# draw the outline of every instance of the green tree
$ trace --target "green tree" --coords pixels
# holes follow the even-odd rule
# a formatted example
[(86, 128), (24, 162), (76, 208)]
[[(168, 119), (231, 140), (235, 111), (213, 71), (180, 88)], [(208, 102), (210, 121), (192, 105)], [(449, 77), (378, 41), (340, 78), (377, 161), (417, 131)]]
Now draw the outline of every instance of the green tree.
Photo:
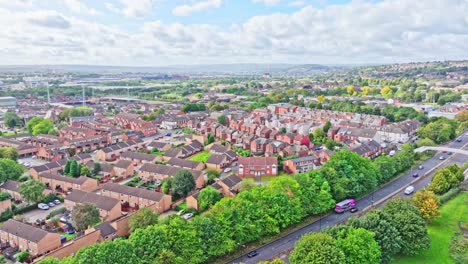
[(339, 232), (337, 239), (337, 247), (342, 250), (345, 256), (346, 263), (353, 264), (367, 264), (379, 263), (381, 258), (381, 251), (379, 245), (374, 238), (375, 234), (374, 233), (363, 228), (356, 228), (350, 227)]
[(381, 249), (381, 263), (390, 263), (394, 256), (401, 250), (402, 240), (399, 233), (397, 229), (392, 223), (388, 217), (392, 217), (384, 213), (380, 210), (376, 210), (370, 212), (363, 217), (355, 217), (348, 220), (347, 224), (356, 228), (363, 228), (367, 230), (371, 231), (375, 233), (375, 239), (379, 245)]
[(430, 247), (430, 241), (424, 220), (421, 215), (417, 207), (413, 204), (411, 200), (399, 198), (397, 198), (388, 202), (382, 212), (387, 215), (387, 218), (398, 231), (400, 235), (402, 243), (401, 244), (401, 249), (399, 253), (406, 255), (414, 255)]
[(35, 203), (40, 201), (44, 199), (44, 195), (43, 193), (45, 189), (45, 184), (39, 181), (34, 180), (30, 180), (21, 184), (19, 192), (24, 199), (29, 202), (33, 202)]
[(89, 177), (90, 175), (91, 177), (91, 173), (88, 167), (84, 165), (83, 166), (79, 166), (81, 167), (80, 171), (80, 175)]
[(285, 127), (281, 127), (280, 129), (280, 133), (282, 134), (286, 134), (287, 133), (287, 129)]
[(73, 260), (70, 264), (80, 263), (93, 264), (109, 263), (118, 264), (135, 264), (139, 263), (139, 257), (136, 256), (134, 252), (135, 251), (133, 245), (128, 240), (122, 239), (117, 239), (113, 241), (106, 241), (99, 243), (94, 244), (88, 247), (85, 247), (79, 250)]
[(0, 182), (4, 182), (8, 180), (16, 180), (23, 174), (24, 170), (24, 168), (15, 161), (10, 159), (2, 158), (0, 158)]
[(333, 200), (330, 187), (327, 181), (324, 181), (321, 186), (320, 191), (317, 197), (316, 204), (314, 205), (317, 209), (316, 213), (324, 213), (326, 212), (335, 206), (335, 200)]
[(93, 175), (97, 175), (101, 170), (101, 164), (97, 162), (94, 163), (93, 171)]
[(380, 156), (376, 158), (375, 158), (373, 163), (381, 175), (381, 177), (379, 183), (383, 183), (387, 182), (395, 176), (397, 175), (397, 169), (398, 167), (396, 163), (396, 159), (392, 157), (386, 156)]
[(179, 171), (178, 171), (172, 180), (172, 193), (180, 197), (184, 197), (195, 188), (195, 182), (192, 173), (189, 171), (184, 169)]
[(227, 125), (227, 117), (224, 115), (220, 115), (220, 117), (219, 115), (217, 119), (218, 123), (220, 123), (221, 125), (225, 125), (223, 126)]
[(64, 173), (65, 175), (69, 175), (71, 167), (71, 160), (67, 160), (67, 161), (64, 167)]
[(21, 124), (21, 120), (16, 113), (11, 111), (7, 111), (4, 116), (4, 123), (7, 127), (12, 128), (13, 128)]
[(75, 160), (73, 160), (70, 162), (70, 166), (69, 173), (67, 175), (71, 177), (79, 177), (81, 173), (81, 167), (79, 163)]
[(326, 134), (331, 127), (331, 123), (328, 119), (323, 127), (323, 132)]
[(30, 258), (30, 254), (26, 251), (24, 251), (20, 252), (17, 256), (17, 261), (22, 263), (26, 261)]
[(172, 179), (170, 178), (166, 178), (168, 179), (163, 180), (161, 184), (161, 188), (164, 194), (169, 194), (172, 187)]
[(12, 147), (0, 147), (0, 158), (4, 158), (9, 159), (16, 161), (18, 159), (19, 155), (16, 149)]
[(212, 169), (208, 169), (206, 170), (207, 172), (207, 184), (211, 184), (214, 183), (215, 179), (220, 177), (220, 172), (216, 170)]
[(429, 221), (440, 216), (439, 204), (440, 204), (438, 197), (432, 191), (426, 190), (422, 189), (424, 190), (420, 190), (415, 193), (412, 199), (414, 203), (414, 205), (418, 208), (421, 215), (426, 221)]
[(207, 143), (208, 145), (214, 142), (215, 141), (215, 137), (211, 134), (209, 133), (207, 136)]
[(324, 142), (326, 139), (326, 135), (323, 129), (319, 128), (317, 128), (314, 132), (314, 144), (318, 145), (324, 143)]
[(75, 156), (76, 152), (76, 149), (72, 148), (71, 148), (67, 151), (69, 152), (69, 156), (71, 157)]
[(159, 214), (147, 207), (146, 207), (139, 210), (130, 217), (129, 221), (129, 225), (130, 231), (131, 233), (135, 231), (137, 229), (143, 229), (149, 226), (150, 226), (154, 225), (158, 223)]
[(448, 180), (452, 177), (452, 173), (448, 170), (446, 169), (442, 169), (437, 171), (431, 180), (431, 182), (428, 187), (428, 190), (432, 191), (437, 194), (443, 194), (447, 192), (452, 187), (450, 181)]
[(326, 98), (324, 97), (326, 96), (320, 95), (317, 97), (317, 101), (320, 103), (321, 103), (325, 102)]
[(323, 233), (308, 233), (300, 238), (296, 243), (294, 250), (291, 253), (289, 259), (291, 264), (337, 264), (346, 263), (345, 256), (342, 250), (337, 246), (337, 242), (334, 238), (327, 234)]
[(156, 261), (157, 264), (175, 264), (179, 263), (175, 260), (177, 260), (177, 256), (171, 251), (166, 249), (163, 249), (159, 254), (159, 255)]
[(32, 133), (33, 135), (44, 134), (48, 134), (49, 131), (53, 129), (53, 124), (51, 120), (46, 119), (39, 117), (34, 117), (26, 123), (26, 127), (29, 133)]
[(386, 86), (381, 89), (381, 94), (385, 99), (389, 99), (393, 97), (393, 93), (390, 87)]
[(98, 209), (95, 205), (91, 204), (78, 204), (74, 206), (71, 214), (72, 218), (72, 224), (76, 230), (80, 231), (84, 231), (85, 230), (91, 226), (100, 222), (100, 214)]
[(208, 186), (200, 191), (200, 193), (198, 197), (198, 202), (201, 210), (205, 210), (216, 203), (217, 202), (222, 198), (220, 193), (215, 189), (211, 186)]

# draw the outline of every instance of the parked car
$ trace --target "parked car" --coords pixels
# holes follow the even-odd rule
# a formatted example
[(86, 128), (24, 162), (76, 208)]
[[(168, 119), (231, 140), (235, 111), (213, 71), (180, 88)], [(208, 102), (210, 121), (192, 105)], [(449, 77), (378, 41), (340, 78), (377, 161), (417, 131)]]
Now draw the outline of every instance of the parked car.
[(43, 203), (39, 203), (38, 206), (38, 208), (44, 210), (48, 210), (50, 208), (47, 204)]
[(358, 211), (359, 209), (356, 207), (352, 207), (350, 210), (351, 213), (354, 213)]
[(193, 217), (193, 213), (186, 213), (188, 214), (185, 214), (181, 217), (186, 220), (187, 220)]
[(417, 173), (413, 173), (412, 177), (413, 176), (415, 178), (419, 176), (419, 174)]
[(231, 168), (227, 168), (223, 171), (226, 173), (230, 172), (233, 170)]
[(54, 202), (50, 202), (48, 203), (49, 207), (54, 207), (56, 204)]
[(59, 200), (54, 200), (54, 202), (56, 205), (61, 204), (61, 201)]
[(420, 170), (424, 169), (424, 166), (420, 165), (421, 166), (418, 166), (419, 171)]
[(258, 255), (258, 251), (256, 250), (252, 250), (254, 251), (249, 252), (247, 255), (248, 258), (252, 258)]
[(414, 188), (413, 186), (409, 186), (405, 189), (404, 193), (405, 195), (409, 195), (413, 193), (414, 192)]
[(444, 156), (440, 156), (439, 159), (440, 160), (444, 160), (446, 158)]

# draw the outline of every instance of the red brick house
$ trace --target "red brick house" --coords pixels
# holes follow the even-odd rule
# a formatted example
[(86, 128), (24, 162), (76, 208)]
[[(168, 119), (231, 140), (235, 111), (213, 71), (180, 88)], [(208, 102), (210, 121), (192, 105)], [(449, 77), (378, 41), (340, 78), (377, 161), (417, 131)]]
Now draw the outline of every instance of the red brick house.
[(278, 176), (278, 161), (276, 157), (239, 157), (238, 160), (239, 165), (238, 170), (238, 176), (242, 178), (250, 177), (273, 176)]

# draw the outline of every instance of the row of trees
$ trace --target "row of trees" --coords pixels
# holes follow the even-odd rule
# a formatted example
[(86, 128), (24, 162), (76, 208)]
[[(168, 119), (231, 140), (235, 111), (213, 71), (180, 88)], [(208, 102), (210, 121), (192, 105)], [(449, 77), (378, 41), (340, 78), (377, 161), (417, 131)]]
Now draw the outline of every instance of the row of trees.
[(414, 255), (429, 247), (430, 243), (424, 220), (419, 211), (412, 201), (407, 199), (398, 198), (389, 202), (384, 209), (372, 211), (363, 217), (350, 219), (345, 224), (327, 229), (323, 232), (304, 235), (296, 244), (295, 248), (290, 256), (290, 263), (308, 263), (312, 264), (317, 263), (343, 263), (358, 264), (389, 263), (395, 255)]
[(16, 149), (12, 147), (0, 147), (0, 158), (4, 158), (14, 160), (16, 161), (18, 159), (19, 155)]
[(64, 109), (59, 115), (59, 119), (62, 121), (67, 121), (71, 118), (69, 117), (76, 117), (89, 116), (93, 115), (93, 109), (89, 107), (77, 106), (79, 107), (68, 108)]
[[(300, 222), (305, 216), (322, 214), (334, 207), (336, 201), (349, 197), (358, 198), (375, 189), (378, 184), (383, 181), (380, 171), (372, 161), (353, 152), (343, 150), (332, 155), (331, 159), (318, 170), (289, 177), (277, 177), (266, 186), (258, 186), (246, 184), (242, 186), (243, 191), (233, 198), (221, 198), (209, 188), (203, 189), (199, 196), (200, 206), (207, 211), (187, 222), (177, 217), (169, 217), (156, 224), (149, 223), (136, 227), (128, 240), (119, 240), (97, 244), (80, 250), (75, 257), (63, 260), (63, 263), (100, 263), (104, 262), (121, 263), (136, 263), (135, 259), (127, 256), (139, 256), (138, 263), (162, 263), (169, 258), (175, 263), (202, 263), (231, 252), (242, 245), (269, 235), (277, 234), (282, 229)], [(192, 189), (188, 175), (182, 170), (172, 181), (169, 187), (173, 193), (185, 194)], [(355, 226), (356, 230), (351, 230), (334, 239), (339, 240), (345, 245), (364, 234), (368, 240), (373, 236)], [(373, 259), (380, 258), (382, 254), (374, 250)], [(176, 185), (183, 188), (176, 192)], [(180, 179), (173, 183), (176, 177)]]
[(0, 158), (0, 183), (9, 180), (18, 180), (19, 177), (23, 174), (24, 170), (23, 166), (20, 165), (15, 161), (11, 159), (7, 158)]
[(446, 167), (437, 171), (434, 176), (431, 180), (431, 182), (428, 187), (428, 190), (432, 191), (439, 195), (445, 194), (447, 192), (451, 189), (459, 186), (464, 179), (464, 175), (462, 169), (455, 164)]
[(206, 111), (206, 107), (205, 104), (201, 103), (187, 103), (182, 107), (182, 111), (186, 113), (188, 112), (205, 111)]
[[(77, 177), (82, 176), (86, 176), (90, 177), (91, 176), (91, 172), (87, 166), (85, 165), (80, 164), (75, 160), (67, 160), (67, 161), (64, 167), (64, 174), (68, 176), (76, 178)], [(100, 165), (95, 166), (93, 170), (93, 174), (97, 174), (100, 170)]]
[(429, 123), (419, 129), (417, 133), (419, 137), (423, 138), (427, 138), (438, 144), (444, 143), (455, 138), (456, 132), (458, 126), (457, 121), (444, 118), (432, 118)]
[(409, 144), (404, 144), (401, 151), (395, 154), (393, 157), (389, 156), (380, 156), (375, 158), (373, 162), (380, 174), (380, 178), (379, 179), (378, 184), (382, 184), (387, 182), (401, 173), (408, 170), (413, 164), (415, 159), (415, 155), (413, 151), (413, 146)]

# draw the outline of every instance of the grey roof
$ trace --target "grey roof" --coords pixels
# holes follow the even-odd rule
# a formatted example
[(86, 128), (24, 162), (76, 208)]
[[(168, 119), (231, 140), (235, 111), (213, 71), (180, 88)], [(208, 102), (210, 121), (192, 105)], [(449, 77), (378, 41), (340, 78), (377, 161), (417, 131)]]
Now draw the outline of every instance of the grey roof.
[(304, 156), (306, 157), (302, 157), (291, 159), (292, 162), (295, 163), (306, 161), (313, 161), (317, 159), (317, 157), (313, 156)]
[[(164, 175), (168, 175), (166, 176), (172, 177), (176, 175), (178, 171), (182, 170), (184, 168), (180, 168), (171, 166), (157, 164), (147, 163), (146, 163), (141, 166), (140, 171), (159, 174)], [(203, 172), (202, 171), (194, 170), (189, 170), (192, 174), (194, 178), (194, 179), (198, 179), (198, 177), (202, 176)]]
[(126, 158), (135, 160), (148, 161), (154, 161), (156, 158), (156, 156), (151, 154), (142, 153), (130, 151), (125, 151), (119, 156), (122, 158)]
[(0, 228), (0, 230), (30, 241), (37, 242), (43, 239), (49, 232), (18, 221), (11, 219), (7, 220), (9, 221), (4, 222), (4, 223)]
[(194, 169), (202, 163), (198, 162), (187, 160), (176, 158), (171, 158), (168, 162), (167, 164), (172, 166), (176, 166), (189, 169)]
[(227, 157), (221, 154), (213, 154), (208, 158), (209, 159), (205, 162), (211, 164), (215, 164), (219, 165), (219, 164), (223, 163), (226, 158)]
[(114, 166), (114, 167), (118, 168), (122, 168), (127, 169), (130, 165), (131, 167), (131, 161), (125, 160), (120, 160), (116, 162)]
[(85, 204), (85, 203), (92, 204), (96, 205), (97, 208), (102, 209), (106, 211), (110, 211), (112, 209), (117, 205), (120, 204), (120, 201), (116, 199), (109, 197), (99, 195), (95, 193), (90, 192), (86, 192), (78, 190), (73, 190), (71, 193), (66, 196), (66, 200), (69, 200), (76, 203)]
[(1, 189), (10, 190), (8, 191), (18, 192), (20, 187), (20, 183), (16, 181), (11, 180), (7, 180), (6, 182), (1, 185), (0, 186)]
[(166, 151), (164, 155), (165, 157), (169, 157), (173, 158), (178, 156), (181, 152), (181, 150), (180, 149), (170, 148), (170, 149)]
[(122, 185), (114, 183), (107, 183), (103, 185), (102, 184), (102, 189), (123, 194), (125, 194), (137, 197), (142, 198), (153, 201), (158, 202), (164, 197), (164, 194), (157, 192), (146, 190), (146, 189), (130, 187), (125, 185)]
[(117, 231), (110, 223), (106, 222), (103, 223), (95, 227), (95, 229), (100, 231), (101, 232), (101, 236), (105, 238), (105, 237), (109, 237), (108, 236), (116, 233)]
[(57, 180), (71, 183), (76, 184), (82, 184), (86, 181), (89, 180), (93, 180), (93, 179), (83, 176), (81, 176), (77, 178), (69, 177), (60, 175), (56, 173), (52, 173), (46, 172), (40, 174), (40, 177)]
[(221, 180), (224, 184), (226, 184), (229, 188), (233, 188), (234, 187), (238, 184), (241, 183), (242, 179), (237, 176), (238, 175), (233, 174), (228, 177)]

